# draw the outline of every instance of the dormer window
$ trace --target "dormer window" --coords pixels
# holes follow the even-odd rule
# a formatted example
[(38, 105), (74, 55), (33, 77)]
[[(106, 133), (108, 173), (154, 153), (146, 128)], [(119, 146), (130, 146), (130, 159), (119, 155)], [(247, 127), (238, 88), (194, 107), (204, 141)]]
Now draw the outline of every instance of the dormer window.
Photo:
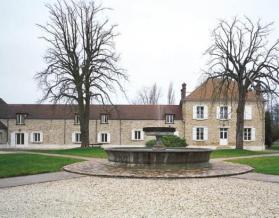
[(101, 124), (107, 124), (108, 122), (108, 114), (101, 114), (100, 120)]
[(16, 114), (16, 125), (24, 125), (25, 124), (25, 120), (26, 114), (21, 113), (17, 113), (19, 114)]
[(80, 118), (79, 114), (75, 114), (74, 120), (74, 124), (77, 125), (81, 124), (80, 123)]
[(166, 114), (165, 119), (166, 124), (173, 124), (174, 122), (174, 114)]

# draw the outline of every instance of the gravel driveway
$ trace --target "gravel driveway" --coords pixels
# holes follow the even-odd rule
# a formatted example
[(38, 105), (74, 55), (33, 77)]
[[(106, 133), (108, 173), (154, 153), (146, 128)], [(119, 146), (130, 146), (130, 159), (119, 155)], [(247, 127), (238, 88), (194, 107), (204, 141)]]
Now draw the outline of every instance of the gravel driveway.
[(0, 217), (101, 217), (279, 217), (279, 184), (228, 178), (194, 179), (167, 180), (121, 179), (113, 178), (85, 177), (82, 178), (3, 189), (0, 189)]

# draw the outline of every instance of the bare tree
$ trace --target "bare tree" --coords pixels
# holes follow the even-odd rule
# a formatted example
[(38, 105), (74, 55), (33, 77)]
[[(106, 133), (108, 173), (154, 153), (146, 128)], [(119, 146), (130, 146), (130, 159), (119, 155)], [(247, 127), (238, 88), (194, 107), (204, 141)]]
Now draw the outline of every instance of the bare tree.
[(213, 43), (206, 52), (210, 56), (209, 67), (206, 73), (207, 79), (220, 79), (221, 83), (218, 92), (220, 93), (225, 91), (233, 93), (236, 93), (235, 98), (237, 102), (236, 142), (236, 149), (243, 149), (244, 112), (245, 105), (248, 93), (251, 90), (258, 94), (258, 100), (263, 101), (263, 96), (274, 94), (278, 95), (276, 87), (279, 83), (279, 59), (278, 54), (279, 44), (278, 40), (270, 46), (268, 39), (271, 31), (272, 23), (263, 25), (261, 21), (254, 23), (249, 19), (240, 20), (236, 18), (231, 22), (221, 20), (218, 25), (213, 31), (212, 36)]
[(80, 119), (80, 124), (82, 147), (89, 146), (89, 129), (90, 103), (94, 100), (104, 103), (107, 102), (111, 103), (110, 93), (117, 88), (123, 89), (120, 81), (128, 79), (122, 69), (117, 65), (119, 57), (115, 51), (114, 45), (115, 31), (115, 25), (110, 25), (108, 19), (101, 16), (104, 8), (95, 5), (94, 1), (88, 2), (81, 1), (77, 3), (73, 1), (67, 2), (58, 0), (54, 5), (47, 4), (50, 13), (49, 22), (45, 25), (37, 25), (46, 33), (41, 38), (45, 40), (49, 46), (44, 58), (47, 64), (47, 68), (41, 72), (37, 73), (35, 77), (38, 81), (43, 90), (44, 94), (42, 101), (48, 100), (54, 103), (62, 102), (71, 103), (77, 103)]
[(158, 104), (160, 99), (162, 95), (161, 90), (157, 85), (155, 82), (151, 87), (144, 87), (140, 90), (138, 92), (137, 97), (133, 102), (133, 103), (138, 104)]
[(171, 82), (170, 82), (168, 90), (167, 98), (167, 102), (170, 106), (171, 105), (175, 104), (175, 95), (173, 87), (173, 83)]

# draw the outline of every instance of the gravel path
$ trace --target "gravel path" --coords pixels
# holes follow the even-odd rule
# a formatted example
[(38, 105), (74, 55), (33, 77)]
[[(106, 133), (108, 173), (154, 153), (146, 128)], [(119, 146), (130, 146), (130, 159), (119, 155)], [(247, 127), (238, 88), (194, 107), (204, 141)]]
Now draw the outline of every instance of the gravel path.
[(274, 183), (252, 181), (230, 178), (194, 179), (168, 180), (120, 179), (114, 178), (84, 177), (75, 179), (37, 184), (4, 189), (0, 190), (0, 217), (101, 217), (279, 217), (279, 185)]

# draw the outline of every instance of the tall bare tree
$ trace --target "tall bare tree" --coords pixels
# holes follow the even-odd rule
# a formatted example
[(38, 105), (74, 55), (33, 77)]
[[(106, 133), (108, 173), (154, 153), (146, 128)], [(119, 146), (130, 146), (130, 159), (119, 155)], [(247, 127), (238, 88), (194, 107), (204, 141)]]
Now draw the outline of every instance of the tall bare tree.
[(162, 95), (161, 89), (158, 87), (156, 83), (155, 83), (150, 87), (144, 87), (140, 90), (139, 90), (136, 98), (134, 102), (133, 100), (133, 103), (138, 104), (158, 104), (160, 99)]
[(170, 106), (171, 105), (175, 104), (175, 95), (173, 87), (173, 83), (171, 82), (170, 82), (167, 95), (167, 102)]
[(220, 90), (224, 91), (225, 90), (236, 93), (237, 107), (236, 138), (236, 149), (243, 149), (244, 112), (248, 90), (254, 90), (258, 95), (258, 100), (262, 101), (262, 96), (274, 94), (278, 95), (278, 91), (276, 88), (279, 83), (279, 58), (278, 54), (279, 44), (278, 40), (272, 44), (269, 43), (268, 38), (271, 32), (272, 23), (264, 24), (259, 20), (256, 22), (252, 22), (249, 18), (241, 19), (236, 18), (229, 22), (222, 19), (212, 33), (212, 40), (213, 42), (206, 52), (210, 58), (208, 70), (206, 72), (206, 76), (210, 79), (220, 79), (221, 83), (219, 86)]
[(115, 25), (110, 25), (108, 19), (101, 16), (104, 10), (101, 6), (97, 6), (93, 1), (88, 2), (82, 1), (77, 2), (71, 1), (58, 1), (54, 5), (47, 4), (49, 12), (49, 22), (45, 25), (38, 25), (44, 32), (43, 39), (47, 42), (48, 48), (44, 58), (47, 64), (46, 69), (41, 72), (37, 73), (35, 77), (38, 81), (43, 90), (44, 94), (42, 101), (49, 100), (54, 103), (62, 102), (73, 103), (77, 103), (80, 119), (80, 124), (82, 147), (89, 146), (89, 129), (90, 103), (94, 100), (104, 103), (107, 102), (111, 103), (110, 93), (117, 88), (123, 89), (121, 81), (128, 79), (125, 73), (118, 65), (119, 57), (115, 50), (114, 44), (115, 32)]

